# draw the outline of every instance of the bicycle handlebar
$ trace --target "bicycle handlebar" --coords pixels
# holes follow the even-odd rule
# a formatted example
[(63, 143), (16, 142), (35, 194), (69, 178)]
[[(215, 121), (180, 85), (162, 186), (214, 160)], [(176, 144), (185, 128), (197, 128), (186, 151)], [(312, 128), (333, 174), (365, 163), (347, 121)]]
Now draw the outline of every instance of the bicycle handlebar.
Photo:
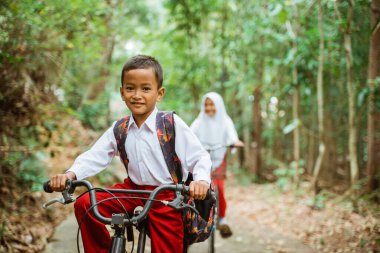
[[(151, 207), (156, 196), (161, 192), (167, 190), (176, 191), (176, 198), (171, 201), (161, 201), (165, 204), (177, 210), (180, 210), (184, 208), (190, 208), (197, 212), (198, 212), (194, 207), (183, 202), (184, 198), (184, 194), (189, 193), (189, 186), (181, 184), (176, 184), (174, 185), (163, 185), (159, 186), (152, 191), (148, 190), (115, 189), (99, 189), (98, 191), (103, 191), (115, 193), (144, 194), (149, 194), (149, 198), (144, 206), (142, 210), (138, 215), (131, 218), (125, 218), (123, 221), (126, 226), (139, 223), (144, 220), (148, 213)], [(67, 180), (66, 189), (62, 192), (63, 198), (61, 199), (55, 199), (51, 200), (44, 204), (44, 208), (56, 202), (67, 204), (75, 201), (72, 194), (77, 186), (83, 186), (87, 188), (89, 193), (90, 198), (90, 202), (93, 207), (93, 213), (96, 219), (105, 224), (111, 224), (111, 218), (108, 218), (101, 215), (97, 207), (96, 192), (90, 182), (86, 180)], [(49, 184), (51, 182), (48, 181), (43, 184), (43, 188), (45, 192), (49, 193), (53, 192)], [(209, 190), (209, 191), (206, 197), (208, 199), (210, 198), (214, 201), (216, 201), (215, 193)]]
[(207, 152), (215, 151), (219, 149), (226, 148), (233, 148), (238, 147), (233, 144), (230, 145), (224, 145), (208, 146), (207, 145), (203, 148), (205, 148)]
[(50, 184), (50, 180), (49, 180), (43, 183), (43, 190), (47, 193), (51, 193), (55, 192), (51, 189)]

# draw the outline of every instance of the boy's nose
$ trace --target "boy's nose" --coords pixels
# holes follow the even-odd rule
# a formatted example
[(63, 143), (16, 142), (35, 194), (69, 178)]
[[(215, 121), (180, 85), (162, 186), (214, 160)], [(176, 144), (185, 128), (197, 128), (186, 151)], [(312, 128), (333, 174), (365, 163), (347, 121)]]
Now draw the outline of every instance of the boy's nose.
[(135, 97), (139, 97), (140, 99), (141, 95), (141, 91), (137, 90), (136, 89), (133, 95)]

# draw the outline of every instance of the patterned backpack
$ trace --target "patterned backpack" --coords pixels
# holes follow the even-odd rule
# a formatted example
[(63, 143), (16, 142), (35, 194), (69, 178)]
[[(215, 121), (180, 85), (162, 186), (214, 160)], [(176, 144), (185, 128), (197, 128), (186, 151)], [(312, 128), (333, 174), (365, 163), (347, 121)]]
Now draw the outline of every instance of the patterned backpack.
[[(190, 245), (197, 242), (201, 242), (207, 239), (211, 234), (214, 224), (215, 203), (210, 200), (194, 200), (189, 198), (184, 201), (193, 206), (194, 204), (199, 213), (199, 215), (189, 208), (183, 209), (182, 213), (182, 217), (184, 225), (184, 240), (185, 245)], [(175, 133), (173, 112), (158, 111), (156, 118), (156, 122), (157, 136), (170, 174), (174, 183), (185, 183), (182, 180), (182, 169), (181, 162), (175, 151)], [(117, 148), (120, 154), (121, 159), (127, 169), (128, 160), (125, 148), (125, 143), (127, 136), (130, 115), (119, 120), (115, 125), (113, 130), (117, 143)], [(186, 183), (187, 184), (193, 179), (190, 173)]]

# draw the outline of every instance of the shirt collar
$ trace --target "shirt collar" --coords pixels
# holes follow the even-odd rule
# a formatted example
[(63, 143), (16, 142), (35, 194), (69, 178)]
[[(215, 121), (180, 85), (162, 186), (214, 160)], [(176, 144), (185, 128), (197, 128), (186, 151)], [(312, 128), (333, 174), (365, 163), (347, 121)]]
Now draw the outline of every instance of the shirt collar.
[[(156, 130), (156, 117), (158, 110), (156, 106), (155, 108), (149, 116), (141, 126), (142, 128), (145, 125), (147, 128), (153, 132), (157, 131)], [(131, 116), (129, 121), (128, 128), (129, 129), (133, 124), (137, 129), (137, 125), (134, 120), (133, 116)]]

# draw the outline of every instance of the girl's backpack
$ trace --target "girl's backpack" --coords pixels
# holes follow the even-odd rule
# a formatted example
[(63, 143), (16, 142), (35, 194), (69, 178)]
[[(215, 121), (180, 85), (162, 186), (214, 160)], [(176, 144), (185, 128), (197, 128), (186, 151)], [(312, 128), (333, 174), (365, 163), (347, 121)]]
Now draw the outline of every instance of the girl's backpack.
[[(199, 213), (199, 215), (189, 208), (183, 209), (182, 215), (184, 226), (184, 244), (189, 245), (206, 240), (211, 234), (214, 224), (215, 202), (208, 200), (194, 200), (189, 198), (185, 200), (188, 204), (194, 205)], [(179, 181), (182, 177), (182, 169), (181, 162), (175, 151), (175, 141), (174, 112), (170, 112), (158, 111), (156, 118), (156, 126), (158, 139), (169, 171), (174, 183), (185, 183)], [(125, 142), (127, 137), (130, 115), (119, 120), (115, 125), (113, 130), (117, 143), (117, 148), (120, 154), (120, 157), (127, 170), (128, 159), (125, 148)], [(185, 184), (187, 184), (192, 180), (192, 176), (190, 174)]]

